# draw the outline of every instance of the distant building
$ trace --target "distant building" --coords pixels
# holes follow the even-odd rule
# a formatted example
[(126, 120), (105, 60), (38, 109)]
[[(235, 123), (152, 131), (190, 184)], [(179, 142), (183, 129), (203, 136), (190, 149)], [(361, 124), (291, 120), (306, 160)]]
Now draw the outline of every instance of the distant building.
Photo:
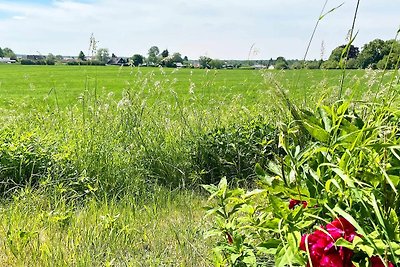
[(120, 57), (112, 57), (107, 63), (107, 65), (119, 65), (119, 66), (123, 65), (127, 65), (128, 63), (128, 59)]
[(0, 63), (7, 63), (11, 64), (12, 63), (16, 63), (16, 60), (10, 58), (4, 57), (0, 57)]
[(184, 65), (180, 62), (175, 62), (177, 63), (174, 63), (176, 68), (183, 68), (186, 66)]

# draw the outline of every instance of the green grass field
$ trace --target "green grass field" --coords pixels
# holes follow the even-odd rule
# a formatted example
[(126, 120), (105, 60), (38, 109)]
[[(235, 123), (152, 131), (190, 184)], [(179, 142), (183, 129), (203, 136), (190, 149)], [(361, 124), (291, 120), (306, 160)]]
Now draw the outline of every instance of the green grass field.
[[(274, 77), (297, 98), (310, 93), (337, 86), (341, 75), (341, 71), (329, 70), (296, 70), (283, 72), (275, 71), (241, 70), (219, 70), (179, 69), (139, 68), (108, 66), (110, 67), (86, 66), (32, 66), (10, 65), (2, 64), (0, 68), (0, 108), (13, 109), (23, 106), (54, 104), (56, 94), (58, 98), (58, 103), (61, 107), (77, 104), (80, 96), (86, 91), (96, 92), (100, 95), (112, 92), (120, 97), (122, 91), (134, 87), (139, 77), (147, 77), (151, 83), (162, 82), (168, 85), (177, 93), (185, 98), (191, 97), (189, 93), (191, 87), (196, 93), (215, 99), (231, 98), (240, 94), (246, 104), (251, 104), (256, 99), (262, 98), (264, 92), (270, 88), (264, 79), (267, 74)], [(365, 77), (365, 70), (347, 71), (347, 87), (354, 90), (355, 94), (359, 96), (360, 92), (353, 82), (356, 78), (360, 84), (368, 82), (369, 77)]]
[[(276, 93), (278, 86), (286, 91), (294, 102), (313, 108), (324, 95), (329, 102), (337, 99), (341, 71), (307, 70), (295, 71), (215, 70), (62, 66), (36, 66), (0, 65), (0, 107), (2, 112), (0, 134), (0, 178), (3, 197), (0, 201), (0, 265), (5, 266), (207, 266), (212, 265), (209, 255), (214, 242), (204, 237), (204, 232), (212, 222), (204, 218), (203, 206), (207, 205), (207, 199), (199, 187), (203, 180), (203, 166), (193, 159), (201, 152), (199, 142), (215, 135), (229, 142), (224, 151), (240, 145), (247, 147), (255, 117), (262, 125), (284, 120), (287, 113)], [(344, 91), (358, 99), (377, 90), (382, 72), (347, 70)], [(233, 135), (245, 129), (245, 135)], [(243, 143), (236, 143), (232, 138), (239, 138)]]

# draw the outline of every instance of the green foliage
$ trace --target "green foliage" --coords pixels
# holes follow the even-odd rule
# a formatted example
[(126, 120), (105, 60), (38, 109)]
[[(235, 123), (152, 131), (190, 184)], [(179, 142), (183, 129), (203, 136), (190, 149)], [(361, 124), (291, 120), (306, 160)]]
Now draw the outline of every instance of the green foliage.
[(212, 60), (212, 59), (206, 56), (201, 56), (199, 59), (199, 63), (202, 69), (203, 68), (210, 68), (210, 63)]
[(212, 59), (209, 63), (210, 67), (213, 69), (220, 69), (222, 68), (224, 64), (223, 61), (216, 59)]
[(3, 57), (8, 57), (8, 58), (16, 60), (17, 59), (16, 55), (13, 51), (13, 50), (7, 47), (2, 49), (3, 55)]
[(289, 67), (288, 63), (284, 57), (278, 57), (275, 62), (275, 66), (274, 64), (275, 69), (281, 70), (282, 69), (288, 69)]
[(133, 55), (131, 59), (134, 66), (138, 66), (142, 64), (143, 64), (144, 60), (144, 57), (143, 56), (139, 54), (134, 54), (136, 55)]
[(167, 58), (169, 55), (169, 53), (168, 49), (166, 49), (162, 51), (161, 54), (162, 58)]
[(358, 59), (361, 68), (368, 68), (366, 67), (376, 68), (376, 64), (390, 51), (387, 51), (386, 45), (384, 41), (380, 39), (376, 39), (364, 45)]
[[(184, 59), (182, 59), (182, 55), (179, 53), (174, 53), (171, 57), (173, 62), (176, 63), (183, 63)], [(186, 56), (186, 61), (188, 61), (187, 57)]]
[[(314, 110), (300, 110), (291, 104), (290, 110), (296, 120), (282, 127), (279, 144), (285, 152), (282, 157), (278, 157), (264, 170), (258, 165), (256, 169), (260, 177), (260, 189), (246, 194), (240, 189), (228, 190), (224, 178), (218, 188), (211, 186), (206, 188), (217, 201), (217, 207), (209, 209), (216, 217), (224, 219), (224, 224), (217, 223), (216, 233), (223, 234), (229, 229), (231, 236), (240, 236), (246, 249), (251, 249), (259, 262), (267, 255), (275, 256), (275, 266), (304, 265), (307, 261), (307, 254), (299, 249), (300, 237), (322, 224), (340, 216), (348, 220), (356, 229), (360, 237), (349, 243), (343, 242), (337, 244), (351, 248), (355, 253), (354, 261), (365, 264), (365, 259), (374, 255), (380, 255), (393, 262), (399, 262), (400, 238), (398, 234), (399, 229), (400, 203), (398, 195), (399, 185), (399, 121), (398, 110), (385, 103), (369, 103), (361, 106), (344, 100), (330, 105), (320, 105)], [(216, 249), (222, 262), (229, 262), (236, 258), (235, 242), (218, 243)], [(289, 206), (289, 199), (305, 201), (306, 206), (301, 205), (291, 210)], [(245, 196), (255, 194), (261, 197), (244, 201)], [(260, 249), (262, 242), (266, 244), (265, 249)], [(241, 263), (245, 266), (255, 266), (251, 264)]]
[(258, 163), (264, 166), (273, 156), (277, 151), (277, 134), (273, 127), (260, 117), (247, 123), (216, 128), (197, 138), (191, 150), (194, 170), (198, 172), (202, 178), (202, 183), (215, 183), (219, 181), (220, 177), (226, 176), (230, 183), (239, 184), (249, 184), (253, 182), (256, 175), (253, 167)]
[(104, 64), (106, 64), (110, 58), (109, 54), (109, 50), (106, 48), (101, 48), (97, 50), (95, 58), (96, 60)]
[[(342, 58), (343, 51), (346, 49), (346, 45), (341, 45), (333, 50), (329, 58), (329, 60), (339, 62)], [(348, 49), (348, 51), (346, 51), (346, 55), (348, 52), (347, 59), (355, 59), (358, 57), (359, 53), (359, 48), (354, 46), (355, 45), (350, 45)]]
[(157, 65), (159, 62), (159, 58), (157, 57), (159, 53), (160, 52), (158, 47), (157, 46), (153, 46), (149, 49), (148, 53), (147, 62), (149, 65)]

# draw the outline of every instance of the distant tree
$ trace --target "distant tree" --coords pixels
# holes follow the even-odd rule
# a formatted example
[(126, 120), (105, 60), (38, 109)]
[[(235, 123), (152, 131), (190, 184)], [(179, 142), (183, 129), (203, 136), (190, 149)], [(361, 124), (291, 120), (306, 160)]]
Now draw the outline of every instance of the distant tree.
[(183, 61), (182, 57), (180, 53), (174, 53), (172, 56), (172, 61), (176, 63), (183, 63), (184, 59)]
[(189, 60), (187, 56), (184, 56), (183, 61), (188, 62)]
[(380, 39), (376, 39), (364, 45), (358, 58), (358, 63), (361, 68), (365, 68), (369, 67), (376, 68), (376, 66), (379, 61), (383, 59), (384, 55), (385, 48), (385, 42)]
[(56, 59), (59, 61), (63, 60), (63, 56), (61, 55), (56, 55)]
[[(342, 45), (340, 46), (335, 48), (332, 52), (329, 58), (329, 60), (333, 60), (339, 62), (341, 61), (342, 55), (343, 54), (343, 59), (347, 53), (347, 51), (344, 51), (346, 47), (346, 45)], [(350, 45), (347, 59), (351, 59), (352, 58), (354, 59), (358, 57), (359, 53), (359, 48), (352, 45)]]
[(378, 69), (392, 69), (399, 68), (400, 50), (400, 41), (394, 40), (387, 40), (389, 41), (385, 41), (385, 44), (383, 50), (384, 57), (379, 61), (376, 65)]
[(218, 59), (212, 59), (209, 63), (210, 67), (214, 69), (221, 69), (223, 66), (224, 65), (223, 61), (222, 61)]
[(307, 61), (304, 66), (305, 68), (310, 69), (319, 69), (322, 63), (320, 60), (315, 60), (311, 61)]
[(328, 60), (324, 62), (323, 62), (321, 66), (322, 69), (335, 69), (339, 68), (339, 63), (337, 61), (333, 60)]
[(84, 53), (82, 52), (84, 51), (80, 51), (79, 56), (78, 54), (78, 59), (82, 61), (85, 61), (85, 57), (86, 58)]
[(278, 57), (275, 61), (275, 69), (287, 69), (289, 68), (288, 63), (284, 57)]
[(168, 49), (164, 49), (166, 50), (163, 50), (161, 54), (162, 58), (165, 58), (169, 56), (169, 52)]
[(45, 61), (47, 65), (54, 65), (56, 61), (56, 57), (51, 53), (50, 52), (47, 56)]
[(154, 65), (158, 64), (159, 61), (158, 56), (159, 52), (159, 48), (157, 46), (152, 46), (149, 50), (148, 52), (148, 56), (147, 61), (149, 65)]
[(201, 68), (210, 68), (210, 63), (212, 60), (212, 59), (206, 56), (201, 56), (199, 59), (199, 63)]
[(11, 49), (6, 47), (7, 48), (3, 48), (3, 56), (5, 57), (9, 57), (7, 58), (14, 59), (15, 61), (16, 57), (16, 54)]
[(133, 65), (138, 66), (142, 64), (143, 64), (144, 60), (144, 57), (143, 56), (139, 54), (134, 54), (136, 55), (133, 55), (131, 59), (133, 63)]
[(111, 58), (117, 58), (117, 57), (113, 52)]
[(109, 54), (109, 50), (106, 48), (99, 48), (97, 51), (96, 56), (96, 60), (103, 64), (106, 64), (110, 58)]
[(160, 62), (160, 65), (166, 67), (176, 67), (176, 65), (171, 56), (167, 56), (169, 57), (162, 58)]
[(0, 46), (0, 57), (4, 57), (4, 53), (2, 49), (1, 48)]

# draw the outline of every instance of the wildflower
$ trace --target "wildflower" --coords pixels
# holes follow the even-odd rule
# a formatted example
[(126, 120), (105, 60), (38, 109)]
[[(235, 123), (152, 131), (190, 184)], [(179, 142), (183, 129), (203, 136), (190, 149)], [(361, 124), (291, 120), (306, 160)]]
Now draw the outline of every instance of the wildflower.
[[(303, 235), (300, 244), (300, 249), (307, 252), (306, 241), (307, 241), (309, 256), (313, 267), (332, 267), (337, 266), (350, 267), (354, 267), (351, 259), (354, 253), (353, 251), (347, 248), (335, 246), (336, 240), (342, 237), (351, 243), (357, 234), (353, 225), (351, 225), (346, 219), (339, 217), (327, 225), (326, 226), (326, 232), (321, 226), (321, 230), (318, 229), (310, 234)], [(307, 266), (310, 266), (309, 262)]]
[(289, 209), (294, 209), (297, 205), (302, 204), (303, 208), (306, 208), (308, 204), (307, 201), (303, 201), (299, 200), (291, 199), (289, 203)]
[[(373, 256), (370, 258), (371, 266), (374, 267), (385, 267), (385, 266), (380, 257), (378, 256)], [(395, 265), (391, 262), (389, 261), (387, 264), (388, 267), (395, 267)]]

